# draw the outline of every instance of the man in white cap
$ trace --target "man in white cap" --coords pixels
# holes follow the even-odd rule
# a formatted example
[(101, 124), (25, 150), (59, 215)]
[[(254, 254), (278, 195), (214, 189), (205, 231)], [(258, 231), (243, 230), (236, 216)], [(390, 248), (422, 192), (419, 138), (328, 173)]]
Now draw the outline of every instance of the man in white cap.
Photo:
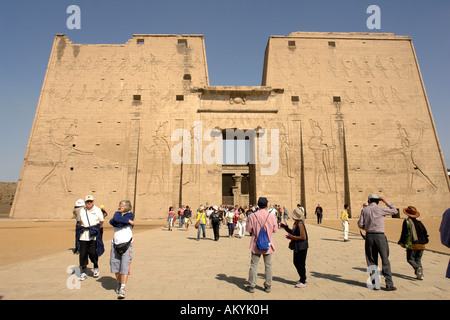
[[(384, 233), (384, 220), (386, 215), (392, 215), (398, 213), (397, 209), (388, 201), (382, 196), (379, 197), (375, 194), (370, 194), (368, 198), (368, 206), (363, 208), (358, 224), (358, 227), (366, 231), (365, 250), (367, 264), (369, 269), (373, 266), (378, 266), (378, 255), (381, 255), (382, 265), (382, 273), (385, 278), (387, 292), (396, 290), (393, 283), (389, 258), (389, 248), (387, 239)], [(379, 201), (384, 202), (388, 208), (378, 206)], [(380, 289), (379, 285), (375, 284), (374, 289)]]
[(101, 209), (94, 205), (94, 198), (91, 194), (85, 197), (85, 205), (87, 206), (80, 211), (79, 222), (84, 231), (81, 232), (79, 239), (80, 243), (79, 256), (80, 267), (82, 271), (80, 278), (81, 281), (87, 279), (86, 270), (89, 258), (94, 265), (94, 271), (93, 275), (96, 279), (99, 275), (97, 244), (97, 237), (101, 237), (101, 235), (95, 236), (91, 236), (89, 228), (99, 225), (102, 226), (104, 219)]

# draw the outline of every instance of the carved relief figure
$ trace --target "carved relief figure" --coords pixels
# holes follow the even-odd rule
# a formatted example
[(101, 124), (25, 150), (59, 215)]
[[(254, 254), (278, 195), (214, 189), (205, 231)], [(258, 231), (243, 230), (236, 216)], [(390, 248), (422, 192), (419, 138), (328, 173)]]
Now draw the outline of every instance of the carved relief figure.
[(389, 57), (389, 68), (391, 72), (391, 74), (396, 74), (399, 78), (403, 78), (401, 73), (401, 69), (398, 67), (397, 66), (395, 59), (391, 57), (390, 59)]
[(159, 195), (166, 191), (166, 186), (168, 185), (168, 181), (170, 157), (170, 147), (166, 135), (166, 129), (168, 122), (167, 121), (158, 124), (154, 135), (153, 136), (153, 144), (148, 147), (145, 147), (147, 162), (150, 163), (149, 170), (149, 177), (146, 191), (142, 195), (148, 194), (151, 195)]
[(292, 178), (294, 178), (290, 155), (292, 142), (289, 141), (288, 133), (286, 128), (284, 124), (280, 124), (282, 125), (279, 125), (280, 131), (280, 139), (281, 143), (280, 152), (280, 158), (282, 166), (283, 167), (285, 168), (287, 177)]
[(401, 123), (396, 121), (398, 133), (397, 137), (401, 140), (402, 148), (398, 150), (403, 154), (406, 164), (407, 175), (408, 175), (407, 181), (407, 185), (409, 189), (413, 188), (415, 177), (419, 177), (423, 179), (426, 183), (436, 189), (436, 186), (431, 180), (418, 165), (417, 161), (414, 155), (414, 150), (422, 144), (422, 140), (424, 128), (419, 128), (420, 131), (419, 136), (416, 142), (411, 142), (411, 135), (402, 127)]
[(70, 194), (70, 190), (67, 183), (66, 170), (66, 165), (68, 158), (72, 155), (92, 155), (93, 152), (84, 151), (77, 149), (73, 143), (74, 142), (74, 138), (77, 134), (77, 124), (78, 120), (73, 119), (71, 124), (67, 128), (64, 134), (63, 140), (59, 135), (54, 133), (54, 129), (55, 125), (61, 121), (66, 121), (67, 119), (62, 118), (51, 120), (52, 124), (49, 132), (51, 143), (58, 148), (59, 155), (57, 160), (54, 164), (52, 169), (45, 175), (36, 187), (37, 190), (40, 190), (44, 184), (46, 184), (52, 177), (59, 176), (61, 180), (65, 194)]
[(314, 153), (315, 192), (319, 192), (324, 193), (333, 191), (330, 184), (329, 171), (331, 167), (329, 150), (335, 150), (335, 146), (329, 146), (323, 142), (323, 135), (322, 130), (317, 121), (310, 119), (310, 123), (313, 134), (309, 141), (308, 146)]
[(383, 63), (378, 55), (377, 54), (376, 59), (375, 67), (379, 73), (384, 74), (382, 75), (386, 78), (389, 78), (389, 75), (387, 73), (388, 69), (385, 67), (384, 67)]

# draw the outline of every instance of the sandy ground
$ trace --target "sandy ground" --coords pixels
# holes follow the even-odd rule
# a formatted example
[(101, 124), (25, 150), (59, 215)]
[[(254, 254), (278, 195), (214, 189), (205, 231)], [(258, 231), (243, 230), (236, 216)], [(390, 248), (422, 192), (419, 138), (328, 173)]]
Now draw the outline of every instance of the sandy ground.
[[(0, 266), (33, 259), (74, 248), (75, 236), (74, 230), (75, 226), (74, 220), (49, 221), (45, 220), (22, 220), (0, 219)], [(440, 219), (421, 219), (427, 229), (430, 236), (430, 240), (427, 249), (450, 254), (450, 249), (444, 246), (440, 242), (440, 235), (439, 231)], [(401, 226), (403, 219), (397, 219), (387, 218), (385, 222), (386, 234), (389, 240), (397, 243), (400, 236)], [(135, 233), (146, 231), (155, 228), (160, 228), (167, 225), (165, 221), (138, 221), (133, 231)], [(341, 230), (341, 220), (333, 220), (324, 219), (321, 226)], [(113, 229), (110, 225), (105, 224), (104, 235), (104, 242), (112, 240)], [(359, 234), (356, 219), (350, 219), (350, 231)], [(316, 224), (316, 219), (307, 219), (307, 223), (312, 224)]]
[[(75, 220), (48, 221), (46, 220), (24, 220), (0, 219), (0, 266), (32, 259), (67, 250), (72, 250), (75, 245)], [(136, 233), (141, 232), (154, 228), (158, 228), (166, 224), (165, 221), (139, 221), (132, 232)], [(104, 242), (111, 241), (113, 234), (113, 227), (109, 225), (105, 224), (104, 231)]]

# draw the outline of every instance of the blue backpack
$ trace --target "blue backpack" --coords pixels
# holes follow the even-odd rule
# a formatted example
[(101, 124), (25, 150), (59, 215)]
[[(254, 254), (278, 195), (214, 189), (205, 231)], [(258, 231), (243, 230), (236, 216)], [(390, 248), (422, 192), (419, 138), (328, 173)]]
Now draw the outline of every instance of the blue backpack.
[(269, 240), (269, 238), (265, 229), (264, 230), (264, 225), (266, 224), (268, 217), (270, 213), (268, 213), (268, 215), (266, 219), (266, 221), (263, 226), (261, 226), (258, 236), (257, 241), (257, 243), (256, 243), (259, 250), (264, 251), (268, 250), (271, 246), (271, 244)]

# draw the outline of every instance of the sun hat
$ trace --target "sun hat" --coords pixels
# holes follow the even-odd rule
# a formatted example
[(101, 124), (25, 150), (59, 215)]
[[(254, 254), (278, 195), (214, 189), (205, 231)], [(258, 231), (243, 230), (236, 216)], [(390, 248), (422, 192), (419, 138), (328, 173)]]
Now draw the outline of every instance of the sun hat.
[(85, 197), (85, 201), (94, 201), (94, 197), (92, 195), (88, 195)]
[(79, 199), (75, 202), (75, 206), (80, 207), (86, 206), (85, 205), (85, 203), (83, 199)]
[(421, 215), (420, 214), (415, 207), (411, 206), (407, 206), (409, 207), (403, 209), (404, 214), (411, 218), (417, 218)]
[(379, 196), (375, 194), (370, 194), (368, 197), (368, 199), (375, 200), (380, 200)]
[(297, 209), (294, 209), (292, 213), (291, 212), (291, 217), (295, 220), (304, 220), (304, 214), (301, 210)]

